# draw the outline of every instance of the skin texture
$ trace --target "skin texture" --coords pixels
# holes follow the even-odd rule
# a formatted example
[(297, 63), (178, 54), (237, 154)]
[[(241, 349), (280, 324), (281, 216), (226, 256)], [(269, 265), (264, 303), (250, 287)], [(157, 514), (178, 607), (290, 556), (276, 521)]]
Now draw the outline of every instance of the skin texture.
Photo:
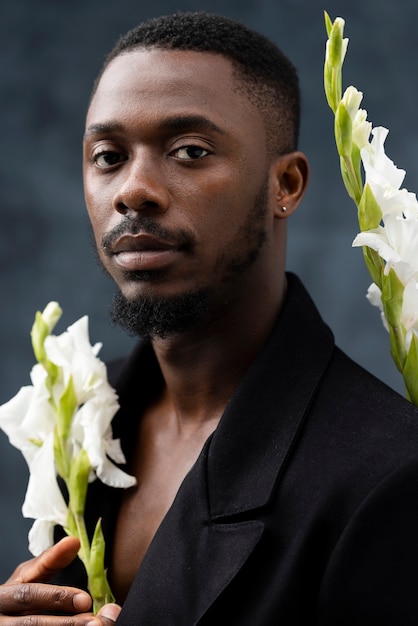
[[(286, 219), (296, 209), (304, 193), (308, 178), (308, 165), (303, 153), (274, 154), (268, 149), (264, 118), (238, 87), (229, 61), (216, 54), (152, 50), (130, 52), (114, 59), (103, 74), (88, 111), (84, 147), (84, 181), (87, 206), (102, 263), (127, 299), (154, 298), (165, 299), (202, 290), (207, 294), (207, 315), (185, 331), (151, 339), (164, 379), (163, 390), (141, 417), (131, 471), (141, 487), (126, 491), (118, 517), (110, 573), (112, 586), (119, 603), (123, 602), (136, 571), (183, 478), (196, 459), (208, 435), (213, 432), (232, 393), (269, 334), (279, 310), (286, 290), (285, 275)], [(109, 604), (93, 622), (88, 595), (75, 589), (42, 584), (74, 558), (79, 547), (76, 540), (67, 538), (39, 557), (19, 566), (8, 582), (0, 587), (0, 624), (26, 624), (24, 615), (39, 615), (36, 625), (113, 624), (120, 607)], [(54, 609), (76, 613), (73, 619), (41, 615)], [(134, 219), (141, 225), (134, 235), (126, 228)]]

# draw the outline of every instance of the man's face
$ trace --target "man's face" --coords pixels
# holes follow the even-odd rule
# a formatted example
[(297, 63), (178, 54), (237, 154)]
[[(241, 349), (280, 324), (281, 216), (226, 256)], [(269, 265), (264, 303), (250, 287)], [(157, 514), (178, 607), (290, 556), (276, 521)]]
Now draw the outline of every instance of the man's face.
[(268, 166), (265, 129), (261, 114), (236, 87), (231, 64), (221, 56), (207, 53), (150, 49), (127, 53), (113, 60), (103, 74), (88, 112), (84, 145), (84, 177), (86, 201), (101, 262), (118, 285), (123, 296), (131, 301), (147, 297), (165, 299), (188, 293), (207, 292), (212, 306), (254, 287), (264, 268), (273, 220), (268, 209)]

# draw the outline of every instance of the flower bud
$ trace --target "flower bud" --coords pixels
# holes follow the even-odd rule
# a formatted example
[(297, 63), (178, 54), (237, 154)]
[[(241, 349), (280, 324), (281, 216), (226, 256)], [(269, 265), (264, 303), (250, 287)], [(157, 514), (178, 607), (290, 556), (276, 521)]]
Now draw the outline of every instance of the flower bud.
[(92, 608), (96, 614), (98, 608), (103, 605), (115, 601), (107, 580), (104, 564), (105, 552), (105, 542), (101, 525), (101, 519), (99, 519), (96, 526), (91, 545), (90, 562), (89, 590), (97, 605)]
[(338, 152), (341, 157), (351, 157), (352, 145), (352, 121), (349, 113), (343, 101), (341, 101), (337, 108), (335, 116), (335, 138)]
[(51, 334), (51, 333), (62, 314), (62, 310), (57, 302), (52, 301), (47, 305), (42, 313), (38, 311), (36, 314), (34, 323), (31, 330), (31, 336), (33, 351), (38, 362), (44, 364), (44, 365), (51, 375), (53, 377), (55, 373), (55, 368), (48, 360), (46, 356), (44, 344), (46, 337)]
[(62, 310), (58, 303), (54, 301), (50, 301), (42, 312), (42, 317), (47, 325), (49, 330), (48, 334), (50, 334), (55, 327), (62, 314)]
[(358, 219), (361, 231), (365, 231), (379, 227), (382, 217), (382, 212), (371, 189), (370, 185), (367, 182), (364, 187), (358, 208)]
[(335, 112), (342, 96), (342, 83), (341, 70), (348, 44), (348, 39), (343, 39), (344, 20), (337, 17), (333, 24), (325, 11), (325, 20), (328, 36), (329, 38), (326, 43), (326, 52), (324, 70), (324, 84), (325, 92), (329, 106)]

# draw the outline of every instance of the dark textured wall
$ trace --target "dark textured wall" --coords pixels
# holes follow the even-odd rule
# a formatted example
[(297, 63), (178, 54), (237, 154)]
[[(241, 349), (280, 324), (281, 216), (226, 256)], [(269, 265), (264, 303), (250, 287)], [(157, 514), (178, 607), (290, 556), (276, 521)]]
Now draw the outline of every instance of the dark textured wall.
[[(330, 0), (328, 6), (318, 0), (155, 0), (151, 3), (128, 0), (36, 0), (0, 0), (0, 280), (1, 294), (0, 316), (0, 403), (7, 401), (27, 380), (33, 361), (28, 333), (35, 312), (52, 299), (59, 300), (65, 312), (60, 331), (84, 314), (89, 314), (92, 340), (105, 343), (101, 355), (107, 359), (127, 351), (132, 342), (110, 326), (106, 317), (112, 286), (97, 267), (90, 249), (90, 236), (84, 209), (81, 175), (81, 140), (85, 110), (91, 86), (104, 56), (119, 35), (144, 18), (177, 10), (204, 9), (236, 17), (269, 36), (290, 56), (299, 69), (303, 96), (303, 120), (301, 146), (311, 161), (312, 175), (308, 195), (290, 225), (288, 267), (299, 273), (313, 295), (321, 311), (334, 330), (338, 343), (354, 358), (402, 393), (402, 384), (389, 355), (387, 334), (380, 325), (378, 312), (363, 297), (370, 282), (359, 250), (350, 248), (357, 226), (355, 210), (343, 191), (333, 140), (333, 122), (323, 94), (322, 75), (325, 34), (322, 10), (345, 17), (350, 43), (345, 72), (345, 84), (353, 83), (365, 93), (364, 106), (374, 124), (390, 128), (387, 150), (396, 163), (407, 170), (406, 186), (412, 191), (418, 188), (416, 160), (418, 135), (416, 116), (418, 82), (416, 77), (418, 4), (414, 2)], [(0, 579), (4, 579), (18, 561), (28, 557), (25, 534), (31, 522), (22, 520), (20, 512), (27, 481), (25, 462), (0, 433), (0, 530), (1, 540)]]

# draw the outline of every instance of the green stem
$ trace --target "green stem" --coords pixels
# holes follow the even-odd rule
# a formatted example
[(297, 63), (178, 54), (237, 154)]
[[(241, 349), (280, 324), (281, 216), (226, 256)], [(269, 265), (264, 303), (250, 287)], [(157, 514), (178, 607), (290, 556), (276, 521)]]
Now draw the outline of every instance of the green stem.
[(77, 531), (77, 535), (80, 541), (80, 545), (79, 556), (85, 567), (88, 575), (89, 574), (90, 558), (90, 544), (83, 515), (79, 513), (73, 513), (74, 518), (76, 525)]
[(354, 166), (353, 165), (352, 158), (347, 156), (343, 156), (344, 162), (347, 172), (347, 176), (350, 182), (351, 187), (353, 195), (353, 199), (358, 207), (360, 201), (362, 193), (362, 189), (359, 183)]
[(404, 328), (400, 325), (395, 326), (390, 326), (391, 352), (394, 361), (399, 371), (403, 373), (406, 357), (405, 339)]
[(85, 568), (87, 576), (87, 587), (93, 600), (93, 611), (95, 615), (106, 604), (115, 600), (107, 580), (106, 571), (104, 565), (104, 540), (101, 530), (100, 519), (98, 523), (99, 529), (96, 527), (95, 533), (91, 545), (87, 532), (83, 513), (75, 513), (70, 508), (70, 515), (74, 522), (71, 533), (78, 537), (80, 541), (79, 557)]

